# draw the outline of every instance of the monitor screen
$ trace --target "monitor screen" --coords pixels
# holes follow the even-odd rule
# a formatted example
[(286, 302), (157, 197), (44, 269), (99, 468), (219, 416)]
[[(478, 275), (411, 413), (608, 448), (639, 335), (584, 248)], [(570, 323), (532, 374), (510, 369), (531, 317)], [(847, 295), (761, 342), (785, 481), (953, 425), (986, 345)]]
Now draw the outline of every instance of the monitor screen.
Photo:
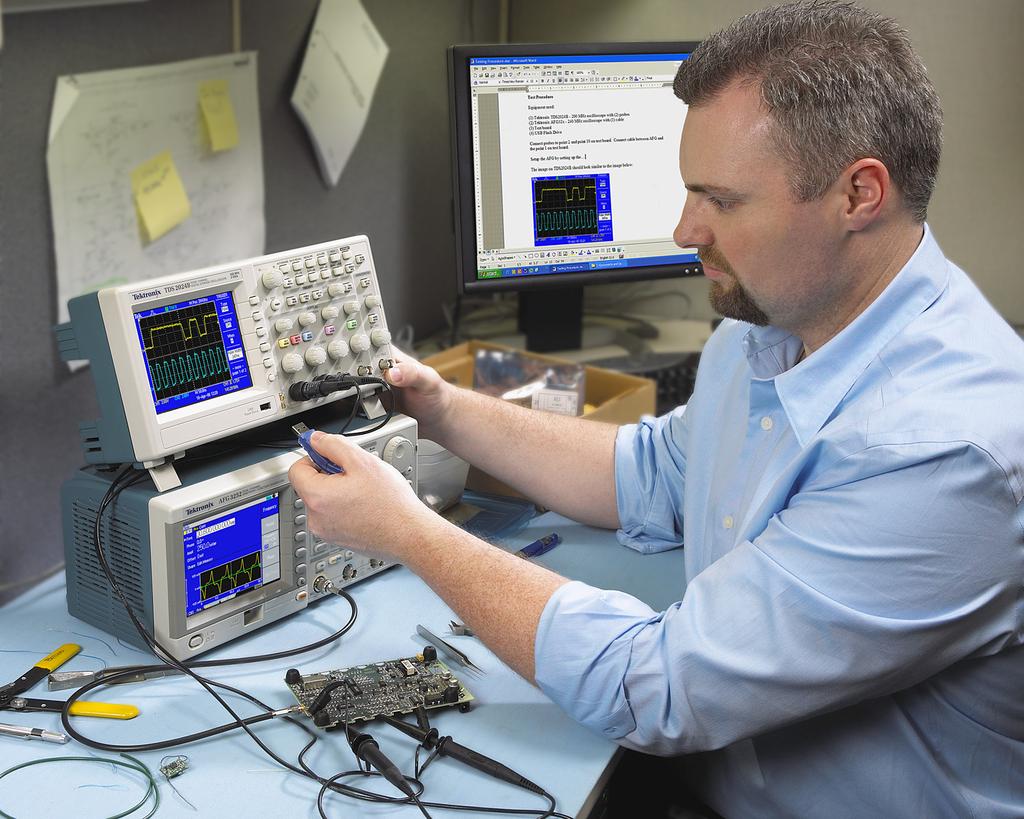
[(229, 513), (187, 524), (183, 531), (186, 616), (190, 616), (244, 592), (280, 578), (280, 515), (278, 494), (274, 493), (237, 508)]
[(457, 248), (461, 293), (492, 290), (578, 287), (590, 283), (701, 274), (695, 248), (679, 249), (671, 238), (686, 195), (678, 173), (678, 147), (686, 107), (674, 94), (671, 86), (680, 63), (688, 57), (696, 43), (633, 43), (629, 44), (456, 46), (449, 53), (453, 134)]
[(157, 308), (139, 311), (134, 314), (139, 343), (145, 358), (150, 389), (155, 408), (158, 414), (250, 387), (252, 383), (231, 292), (223, 292)]

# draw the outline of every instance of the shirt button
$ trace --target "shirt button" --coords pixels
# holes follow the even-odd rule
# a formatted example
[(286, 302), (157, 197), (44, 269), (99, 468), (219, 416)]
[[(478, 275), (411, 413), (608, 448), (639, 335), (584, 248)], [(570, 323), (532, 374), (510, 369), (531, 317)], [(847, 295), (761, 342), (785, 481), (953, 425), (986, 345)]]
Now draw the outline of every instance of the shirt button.
[(773, 422), (771, 416), (763, 416), (760, 422), (761, 427), (764, 431), (768, 431), (772, 430), (773, 426)]
[(725, 529), (730, 529), (733, 527), (734, 521), (733, 517), (731, 515), (727, 515), (722, 519), (722, 524)]

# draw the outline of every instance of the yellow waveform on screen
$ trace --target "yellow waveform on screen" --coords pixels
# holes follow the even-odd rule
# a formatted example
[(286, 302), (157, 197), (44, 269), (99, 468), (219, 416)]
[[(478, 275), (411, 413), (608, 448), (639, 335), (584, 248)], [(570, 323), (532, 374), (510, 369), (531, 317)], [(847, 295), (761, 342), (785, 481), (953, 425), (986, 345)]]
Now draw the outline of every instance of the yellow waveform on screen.
[[(190, 317), (184, 325), (182, 322), (174, 322), (153, 327), (145, 328), (149, 333), (149, 342), (145, 347), (146, 351), (153, 349), (153, 335), (156, 331), (174, 327), (178, 327), (181, 332), (184, 341), (188, 341), (193, 339), (197, 333), (201, 336), (209, 335), (209, 331), (206, 330), (206, 323), (208, 319), (212, 318), (216, 319), (217, 314), (214, 312), (197, 317)], [(195, 326), (195, 332), (191, 331), (193, 323)], [(202, 319), (202, 325), (200, 325), (200, 319)], [(186, 324), (188, 328), (188, 332), (186, 332)]]
[[(592, 190), (596, 193), (596, 184), (584, 185), (574, 184), (572, 185), (561, 185), (553, 187), (541, 187), (538, 191), (540, 198), (535, 198), (534, 204), (543, 204), (544, 193), (555, 191), (565, 193), (567, 204), (574, 199), (586, 200), (586, 191)], [(573, 194), (578, 193), (578, 196)]]

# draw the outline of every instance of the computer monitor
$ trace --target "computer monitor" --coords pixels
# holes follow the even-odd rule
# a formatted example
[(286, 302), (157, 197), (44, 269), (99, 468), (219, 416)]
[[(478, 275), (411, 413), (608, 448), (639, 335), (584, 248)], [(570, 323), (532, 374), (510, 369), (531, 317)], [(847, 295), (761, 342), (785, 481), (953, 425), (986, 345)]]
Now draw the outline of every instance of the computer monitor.
[(672, 85), (679, 64), (690, 56), (696, 42), (653, 43), (469, 45), (449, 48), (456, 252), (460, 294), (475, 294), (518, 289), (520, 330), (526, 333), (528, 349), (540, 351), (580, 347), (584, 285), (702, 274), (695, 248), (679, 249), (671, 238), (686, 194), (677, 172), (679, 138), (687, 107), (673, 95)]

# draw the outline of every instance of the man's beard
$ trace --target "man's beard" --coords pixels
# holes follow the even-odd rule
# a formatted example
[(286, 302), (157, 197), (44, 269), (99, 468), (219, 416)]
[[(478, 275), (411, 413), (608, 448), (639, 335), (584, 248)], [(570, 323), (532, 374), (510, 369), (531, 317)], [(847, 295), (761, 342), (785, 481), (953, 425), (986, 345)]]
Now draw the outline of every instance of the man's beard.
[(759, 326), (767, 326), (770, 322), (768, 317), (739, 282), (727, 260), (714, 248), (701, 248), (698, 254), (701, 261), (728, 274), (732, 278), (731, 286), (727, 287), (720, 282), (712, 281), (710, 287), (709, 298), (712, 308), (722, 316)]

